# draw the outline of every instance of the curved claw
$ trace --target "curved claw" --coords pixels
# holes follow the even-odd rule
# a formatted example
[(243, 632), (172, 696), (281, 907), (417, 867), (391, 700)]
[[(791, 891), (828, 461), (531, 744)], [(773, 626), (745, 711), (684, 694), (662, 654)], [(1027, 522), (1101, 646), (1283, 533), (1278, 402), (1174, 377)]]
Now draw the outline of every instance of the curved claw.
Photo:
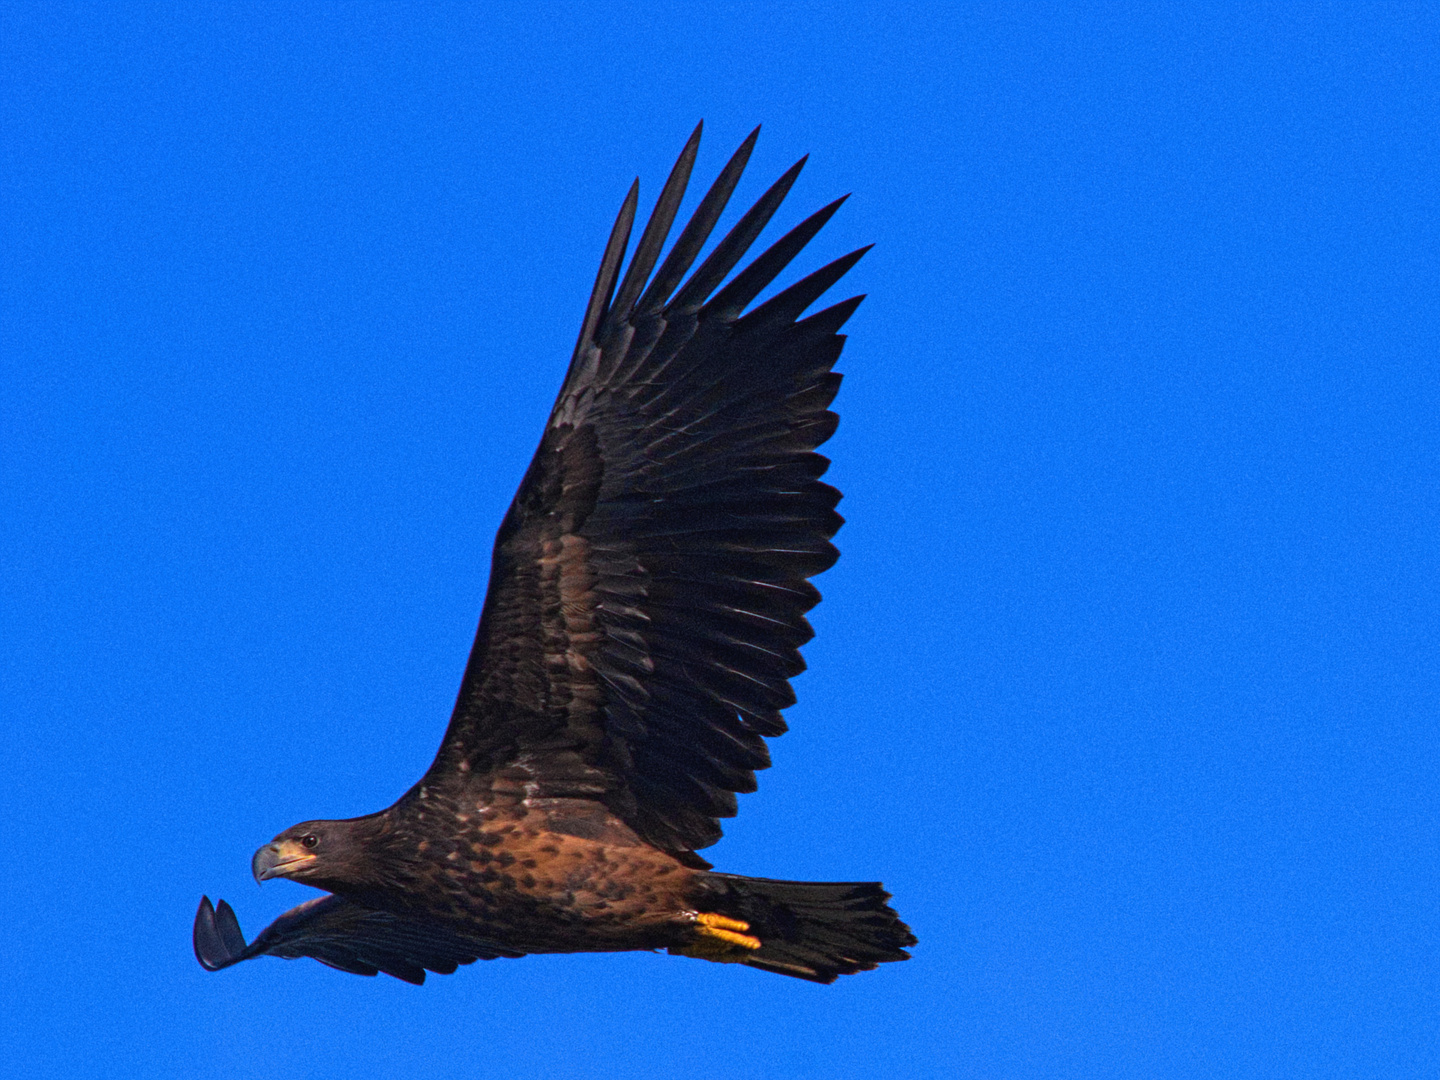
[(197, 959), (206, 970), (214, 971), (231, 965), (245, 958), (247, 945), (232, 908), (222, 899), (217, 906), (212, 906), (208, 896), (202, 896), (193, 926), (193, 947)]

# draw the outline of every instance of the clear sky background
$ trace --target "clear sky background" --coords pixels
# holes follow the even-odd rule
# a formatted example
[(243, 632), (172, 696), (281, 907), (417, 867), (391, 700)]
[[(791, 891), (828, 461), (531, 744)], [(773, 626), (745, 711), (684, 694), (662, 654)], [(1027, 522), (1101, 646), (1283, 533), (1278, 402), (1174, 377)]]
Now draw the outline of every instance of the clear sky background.
[[(0, 303), (0, 851), (0, 1071), (28, 1077), (1103, 1077), (1428, 1077), (1440, 1070), (1437, 494), (1440, 18), (1431, 4), (1142, 4), (78, 4), (0, 3)], [(206, 974), (190, 955), (190, 922), (202, 892), (232, 901), (248, 934), (312, 891), (249, 879), (250, 852), (293, 821), (381, 809), (421, 775), (439, 741), (480, 608), (491, 540), (555, 394), (614, 211), (637, 173), (645, 211), (692, 127), (703, 116), (702, 186), (755, 123), (766, 124), (737, 207), (805, 152), (813, 157), (770, 236), (840, 193), (856, 193), (797, 268), (877, 243), (835, 296), (871, 294), (849, 326), (832, 473), (847, 519), (776, 764), (710, 855), (724, 869), (764, 876), (884, 880), (921, 939), (913, 961), (820, 987), (739, 968), (640, 954), (483, 962), (420, 988), (272, 959)]]

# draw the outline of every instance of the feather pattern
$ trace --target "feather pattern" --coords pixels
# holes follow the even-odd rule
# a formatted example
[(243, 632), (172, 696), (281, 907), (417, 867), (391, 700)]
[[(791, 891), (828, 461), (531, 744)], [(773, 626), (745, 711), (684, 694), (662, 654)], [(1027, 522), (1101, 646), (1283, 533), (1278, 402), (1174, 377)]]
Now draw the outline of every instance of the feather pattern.
[(837, 333), (860, 297), (796, 320), (869, 249), (853, 252), (816, 271), (745, 315), (744, 310), (792, 261), (844, 200), (836, 200), (795, 227), (722, 287), (781, 204), (805, 162), (803, 158), (763, 194), (683, 284), (741, 176), (756, 134), (746, 139), (702, 201), (664, 261), (659, 254), (678, 210), (698, 147), (698, 127), (666, 182), (627, 271), (620, 271), (638, 200), (632, 186), (607, 244), (572, 362), (537, 451), (496, 537), (487, 600), (447, 734), (424, 785), (460, 771), (476, 776), (525, 773), (525, 790), (536, 797), (597, 797), (649, 843), (683, 855), (720, 838), (719, 818), (736, 813), (735, 794), (755, 790), (755, 771), (770, 764), (764, 739), (786, 730), (780, 711), (795, 701), (788, 681), (805, 668), (798, 648), (813, 635), (804, 615), (820, 598), (807, 579), (834, 564), (839, 492), (821, 481), (829, 462), (814, 451), (835, 431), (836, 415), (828, 410), (841, 379), (832, 369), (845, 339)]

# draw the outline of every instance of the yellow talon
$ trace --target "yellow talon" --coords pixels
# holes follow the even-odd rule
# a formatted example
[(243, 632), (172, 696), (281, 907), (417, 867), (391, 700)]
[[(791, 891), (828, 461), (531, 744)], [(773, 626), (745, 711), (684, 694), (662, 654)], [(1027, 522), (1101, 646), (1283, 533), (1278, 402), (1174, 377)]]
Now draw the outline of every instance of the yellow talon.
[(749, 924), (743, 921), (733, 919), (713, 913), (700, 913), (695, 916), (695, 921), (703, 927), (737, 932), (743, 932), (749, 930)]
[(742, 932), (749, 929), (748, 923), (712, 913), (699, 913), (694, 918), (695, 938), (686, 946), (670, 948), (672, 953), (723, 963), (741, 962), (748, 953), (761, 948), (762, 942), (758, 938)]
[(755, 937), (723, 929), (701, 926), (698, 932), (703, 935), (717, 939), (750, 950), (755, 950), (761, 947), (761, 941)]

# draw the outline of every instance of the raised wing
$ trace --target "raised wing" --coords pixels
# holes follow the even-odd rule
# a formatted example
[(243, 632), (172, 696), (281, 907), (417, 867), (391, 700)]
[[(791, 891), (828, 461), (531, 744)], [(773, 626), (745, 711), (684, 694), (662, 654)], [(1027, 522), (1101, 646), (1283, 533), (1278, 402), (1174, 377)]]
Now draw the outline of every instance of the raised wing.
[(278, 917), (248, 946), (231, 907), (223, 900), (213, 907), (208, 897), (203, 897), (194, 922), (193, 944), (196, 957), (206, 969), (214, 971), (256, 956), (268, 955), (286, 958), (311, 957), (339, 970), (371, 977), (381, 972), (418, 985), (425, 981), (426, 970), (446, 975), (476, 960), (523, 955), (457, 934), (439, 926), (364, 907), (332, 894), (305, 902)]
[(828, 410), (841, 378), (831, 371), (845, 340), (837, 332), (861, 301), (857, 296), (797, 322), (798, 317), (869, 249), (847, 254), (742, 315), (841, 204), (837, 199), (792, 230), (720, 288), (789, 191), (805, 159), (783, 174), (684, 281), (739, 179), (759, 129), (745, 141), (712, 186), (658, 270), (654, 270), (685, 188), (701, 135), (698, 126), (672, 172), (623, 278), (619, 272), (635, 213), (638, 187), (632, 187), (609, 240), (568, 373), (536, 454), (496, 537), (488, 596), (449, 728), (428, 780), (457, 770), (489, 775), (493, 789), (535, 796), (585, 796), (602, 800), (653, 844), (683, 855), (720, 838), (719, 818), (736, 813), (735, 793), (755, 790), (754, 771), (771, 763), (764, 739), (787, 729), (779, 711), (795, 701), (788, 680), (805, 668), (797, 648), (814, 634), (804, 616), (820, 597), (806, 579), (834, 563), (839, 493), (819, 480), (830, 462), (813, 451), (834, 432), (838, 418)]

